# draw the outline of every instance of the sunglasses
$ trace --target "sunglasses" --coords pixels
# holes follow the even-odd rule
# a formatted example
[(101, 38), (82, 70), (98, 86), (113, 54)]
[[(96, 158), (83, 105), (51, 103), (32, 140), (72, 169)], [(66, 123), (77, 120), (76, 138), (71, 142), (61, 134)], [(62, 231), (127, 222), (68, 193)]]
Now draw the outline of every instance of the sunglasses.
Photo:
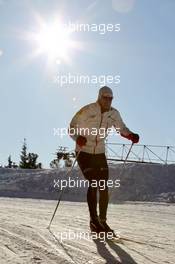
[(102, 97), (103, 99), (112, 101), (113, 97), (103, 96)]

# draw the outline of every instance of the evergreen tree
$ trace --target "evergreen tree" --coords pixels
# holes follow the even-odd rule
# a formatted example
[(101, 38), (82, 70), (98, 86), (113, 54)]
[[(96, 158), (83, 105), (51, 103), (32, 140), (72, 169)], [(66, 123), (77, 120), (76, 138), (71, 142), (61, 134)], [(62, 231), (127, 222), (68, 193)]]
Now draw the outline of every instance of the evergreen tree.
[(21, 159), (20, 164), (20, 168), (27, 169), (35, 169), (40, 168), (40, 169), (42, 168), (42, 164), (40, 163), (37, 164), (37, 162), (38, 154), (32, 153), (27, 153), (27, 147), (26, 140), (24, 137), (24, 142), (22, 148), (20, 157)]
[(23, 169), (28, 168), (28, 162), (27, 147), (26, 140), (24, 137), (24, 140), (21, 153), (20, 158), (21, 158), (20, 165), (19, 163), (20, 168), (25, 168)]
[(31, 169), (35, 169), (38, 167), (38, 163), (37, 165), (36, 161), (38, 157), (38, 155), (34, 153), (29, 153), (28, 156), (28, 167)]
[(12, 163), (13, 163), (11, 159), (11, 155), (9, 155), (8, 160), (8, 168), (12, 168)]

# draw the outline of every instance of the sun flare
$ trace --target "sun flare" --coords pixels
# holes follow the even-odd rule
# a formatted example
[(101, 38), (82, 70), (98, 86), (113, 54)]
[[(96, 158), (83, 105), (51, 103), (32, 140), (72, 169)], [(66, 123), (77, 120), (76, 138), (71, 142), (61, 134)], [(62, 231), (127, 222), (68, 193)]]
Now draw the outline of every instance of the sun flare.
[(36, 43), (38, 48), (38, 52), (41, 53), (45, 53), (49, 58), (54, 59), (64, 58), (69, 55), (68, 54), (70, 50), (72, 42), (70, 38), (70, 33), (68, 30), (64, 30), (63, 26), (59, 24), (53, 24), (49, 25), (44, 25), (41, 30), (37, 33), (36, 34)]
[(75, 49), (81, 49), (81, 43), (72, 39), (72, 31), (64, 24), (58, 19), (53, 19), (53, 21), (49, 23), (49, 22), (44, 21), (40, 16), (37, 20), (36, 26), (34, 31), (31, 31), (26, 34), (27, 35), (27, 39), (32, 43), (33, 48), (32, 57), (36, 57), (40, 55), (46, 55), (49, 62), (53, 61), (57, 64), (59, 64), (63, 62), (70, 62), (72, 53)]

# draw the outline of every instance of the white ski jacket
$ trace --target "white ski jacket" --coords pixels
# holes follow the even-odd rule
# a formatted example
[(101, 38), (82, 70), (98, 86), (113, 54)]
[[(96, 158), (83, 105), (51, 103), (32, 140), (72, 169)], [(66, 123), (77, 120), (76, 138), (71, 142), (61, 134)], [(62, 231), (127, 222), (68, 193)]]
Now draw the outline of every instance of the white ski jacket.
[[(82, 147), (82, 151), (93, 154), (105, 153), (105, 146), (104, 141), (108, 134), (112, 132), (112, 128), (114, 126), (113, 133), (115, 129), (117, 132), (126, 136), (132, 133), (126, 126), (122, 119), (118, 110), (112, 107), (108, 112), (101, 113), (101, 108), (98, 102), (96, 102), (87, 105), (81, 108), (75, 115), (72, 119), (70, 125), (69, 130), (69, 134), (75, 141), (79, 135), (86, 137), (87, 141), (86, 145)], [(80, 150), (79, 144), (76, 144), (76, 151)]]

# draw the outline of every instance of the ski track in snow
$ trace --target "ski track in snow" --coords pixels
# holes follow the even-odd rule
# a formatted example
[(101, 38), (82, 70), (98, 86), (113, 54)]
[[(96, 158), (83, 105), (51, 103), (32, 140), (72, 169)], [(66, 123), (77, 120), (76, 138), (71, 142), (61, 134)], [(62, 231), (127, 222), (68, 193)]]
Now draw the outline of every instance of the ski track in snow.
[(108, 222), (116, 231), (120, 231), (121, 236), (128, 238), (128, 241), (123, 239), (123, 243), (118, 243), (110, 241), (103, 243), (99, 240), (85, 239), (66, 239), (61, 242), (60, 237), (60, 232), (65, 232), (69, 230), (76, 233), (81, 232), (89, 232), (89, 220), (88, 211), (86, 203), (61, 202), (51, 227), (50, 232), (47, 228), (56, 205), (56, 201), (39, 200), (11, 198), (0, 198), (0, 263), (3, 264), (47, 264), (77, 263), (86, 264), (111, 264), (115, 263), (134, 264), (147, 264), (151, 263), (164, 264), (175, 264), (174, 244), (175, 240), (174, 236), (175, 226), (175, 206), (168, 204), (142, 203), (136, 203), (110, 204), (108, 211)]

